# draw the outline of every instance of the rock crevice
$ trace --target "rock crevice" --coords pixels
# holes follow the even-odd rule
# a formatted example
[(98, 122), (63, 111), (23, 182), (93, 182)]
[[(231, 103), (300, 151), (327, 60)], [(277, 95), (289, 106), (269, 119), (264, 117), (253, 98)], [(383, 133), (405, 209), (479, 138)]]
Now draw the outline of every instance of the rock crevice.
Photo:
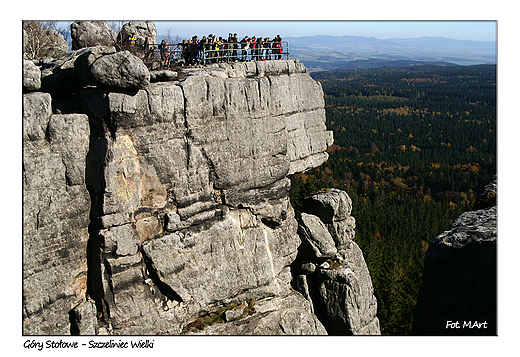
[[(299, 253), (298, 224), (288, 198), (290, 183), (288, 175), (320, 166), (328, 157), (326, 150), (333, 142), (332, 133), (326, 129), (322, 86), (311, 78), (299, 61), (293, 60), (223, 64), (179, 70), (176, 76), (151, 76), (138, 66), (116, 67), (134, 55), (103, 47), (95, 47), (76, 51), (46, 67), (44, 92), (35, 92), (35, 80), (28, 80), (24, 100), (24, 268), (24, 334), (174, 334), (185, 333), (210, 334), (325, 334), (326, 330), (311, 309), (311, 304), (291, 286), (291, 266)], [(217, 324), (200, 318), (210, 315), (225, 322)], [(59, 107), (75, 114), (57, 115), (51, 113)], [(71, 92), (66, 95), (58, 83), (64, 83)], [(347, 249), (336, 241), (334, 250)], [(219, 310), (217, 317), (206, 312)], [(34, 67), (27, 67), (33, 79)]]

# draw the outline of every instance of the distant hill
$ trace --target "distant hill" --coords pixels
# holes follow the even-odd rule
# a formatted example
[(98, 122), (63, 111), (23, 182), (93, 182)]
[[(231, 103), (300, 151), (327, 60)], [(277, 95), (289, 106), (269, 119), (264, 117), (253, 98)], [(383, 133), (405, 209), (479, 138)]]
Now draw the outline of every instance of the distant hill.
[(350, 61), (346, 60), (322, 61), (316, 60), (318, 61), (306, 60), (302, 61), (310, 72), (323, 71), (327, 71), (339, 69), (366, 69), (384, 67), (398, 67), (421, 66), (433, 65), (442, 66), (457, 66), (457, 64), (441, 61), (426, 61), (404, 60), (394, 60), (371, 58), (372, 59)]
[(401, 38), (387, 39), (378, 39), (373, 37), (316, 35), (304, 37), (284, 37), (284, 40), (289, 42), (289, 50), (291, 57), (300, 59), (310, 71), (359, 68), (370, 68), (386, 66), (407, 66), (421, 64), (456, 65), (496, 64), (496, 41), (481, 41), (459, 40), (442, 37)]

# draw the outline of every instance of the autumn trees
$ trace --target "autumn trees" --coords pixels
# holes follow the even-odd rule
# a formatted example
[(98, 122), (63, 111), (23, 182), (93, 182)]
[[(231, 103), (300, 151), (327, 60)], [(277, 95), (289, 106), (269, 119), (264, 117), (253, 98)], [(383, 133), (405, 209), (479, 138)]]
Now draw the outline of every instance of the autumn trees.
[(324, 187), (336, 187), (347, 191), (353, 200), (353, 215), (357, 221), (356, 240), (363, 251), (373, 279), (382, 334), (402, 335), (410, 332), (416, 296), (421, 280), (422, 264), (429, 242), (449, 226), (450, 222), (464, 211), (471, 209), (476, 197), (496, 174), (496, 65), (477, 66), (385, 68), (365, 70), (342, 70), (312, 73), (313, 77), (321, 81), (324, 88), (328, 129), (334, 131), (334, 146), (329, 149), (329, 160), (320, 168), (292, 177), (291, 198), (297, 212), (303, 196)]

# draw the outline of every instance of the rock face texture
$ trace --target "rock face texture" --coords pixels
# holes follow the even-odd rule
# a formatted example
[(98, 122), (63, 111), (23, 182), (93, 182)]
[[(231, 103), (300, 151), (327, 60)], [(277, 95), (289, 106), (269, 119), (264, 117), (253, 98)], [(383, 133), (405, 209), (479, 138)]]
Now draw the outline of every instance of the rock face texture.
[(87, 287), (87, 251), (90, 199), (85, 183), (85, 171), (90, 132), (87, 116), (83, 114), (53, 115), (51, 109), (51, 96), (46, 93), (37, 93), (24, 94), (23, 101), (24, 110), (23, 115), (24, 126), (23, 137), (23, 263), (23, 330), (25, 334), (44, 334), (49, 335), (70, 333), (69, 312), (71, 308), (83, 302)]
[(496, 197), (497, 191), (497, 180), (495, 179), (485, 187), (484, 192), (477, 196), (474, 207), (474, 209), (480, 209), (495, 206), (497, 205)]
[(98, 46), (87, 51), (79, 56), (74, 63), (74, 67), (82, 82), (85, 84), (115, 89), (138, 89), (145, 88), (150, 82), (150, 74), (147, 68), (141, 60), (128, 51), (116, 52), (114, 47), (105, 48), (107, 47)]
[(28, 60), (23, 60), (23, 92), (35, 91), (39, 90), (41, 86), (41, 71), (33, 62)]
[(157, 32), (156, 27), (154, 22), (148, 21), (130, 21), (130, 22), (123, 24), (121, 29), (117, 37), (116, 44), (119, 50), (126, 50), (130, 49), (129, 37), (133, 34), (136, 38), (134, 46), (140, 47), (144, 45), (146, 38), (149, 38), (149, 43), (153, 44), (157, 43)]
[(106, 21), (76, 21), (70, 25), (72, 44), (72, 50), (77, 50), (83, 48), (97, 46), (109, 46), (107, 47), (115, 46), (117, 35), (110, 27)]
[[(332, 144), (332, 133), (326, 130), (323, 91), (297, 60), (226, 64), (180, 70), (176, 81), (148, 83), (130, 88), (89, 80), (88, 64), (106, 60), (116, 54), (108, 48), (80, 50), (55, 63), (66, 64), (67, 81), (75, 78), (76, 114), (53, 114), (53, 98), (46, 92), (27, 92), (24, 99), (24, 334), (311, 334), (327, 334), (326, 330), (311, 309), (310, 303), (291, 286), (291, 265), (296, 258), (300, 244), (298, 225), (288, 198), (289, 174), (319, 166), (327, 159), (326, 148)], [(59, 83), (59, 76), (64, 69), (47, 72), (47, 81)]]
[(297, 259), (293, 264), (294, 286), (310, 301), (314, 312), (323, 323), (329, 334), (336, 335), (380, 335), (379, 321), (376, 316), (377, 310), (377, 302), (374, 295), (371, 277), (361, 251), (357, 244), (352, 240), (355, 235), (355, 219), (351, 216), (352, 202), (346, 192), (336, 189), (329, 189), (328, 191), (311, 195), (304, 200), (304, 210), (299, 221), (299, 232), (302, 242)]
[(419, 335), (496, 335), (496, 253), (497, 231), (496, 183), (487, 186), (485, 197), (492, 196), (490, 202), (493, 206), (463, 213), (452, 225), (450, 229), (440, 235), (430, 245), (425, 257), (423, 277), (423, 282), (420, 288), (414, 315), (413, 333)]

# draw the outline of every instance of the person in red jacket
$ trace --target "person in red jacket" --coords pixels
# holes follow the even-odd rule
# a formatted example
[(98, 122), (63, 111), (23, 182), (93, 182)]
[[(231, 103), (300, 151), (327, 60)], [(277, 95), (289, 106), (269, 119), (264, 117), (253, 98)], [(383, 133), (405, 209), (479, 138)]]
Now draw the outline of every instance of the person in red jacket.
[(251, 60), (256, 60), (256, 54), (257, 50), (256, 48), (257, 44), (257, 40), (255, 36), (254, 35), (251, 39), (250, 43), (251, 55)]
[(273, 39), (273, 45), (275, 46), (275, 50), (272, 51), (277, 54), (276, 57), (276, 59), (281, 59), (282, 57), (283, 50), (282, 39), (278, 33), (277, 38)]

